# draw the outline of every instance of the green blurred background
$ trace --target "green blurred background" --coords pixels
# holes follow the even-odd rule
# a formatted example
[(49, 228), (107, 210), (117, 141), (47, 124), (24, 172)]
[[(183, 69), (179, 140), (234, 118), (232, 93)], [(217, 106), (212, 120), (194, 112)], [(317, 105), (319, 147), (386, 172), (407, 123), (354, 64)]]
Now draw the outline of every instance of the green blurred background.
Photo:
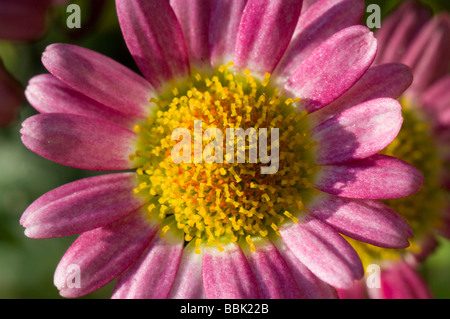
[[(21, 122), (36, 112), (24, 101), (22, 108), (16, 122), (4, 128), (0, 128), (0, 299), (21, 298), (61, 298), (53, 284), (53, 273), (61, 257), (76, 237), (34, 240), (24, 236), (23, 229), (19, 224), (20, 216), (31, 202), (46, 192), (71, 181), (97, 174), (96, 172), (90, 172), (69, 168), (51, 162), (38, 156), (25, 148), (21, 142), (19, 133)], [(66, 13), (66, 5), (53, 8), (49, 14), (47, 34), (33, 43), (16, 43), (0, 41), (0, 56), (4, 61), (7, 68), (25, 87), (30, 77), (42, 73), (47, 73), (40, 61), (41, 54), (48, 44), (59, 42), (71, 43), (83, 46), (104, 54), (132, 68), (137, 70), (124, 44), (118, 24), (113, 0), (105, 0), (105, 4), (98, 16), (90, 10), (92, 1), (87, 0), (70, 2), (81, 5), (81, 29), (70, 30), (66, 26), (66, 20), (70, 13)], [(450, 298), (450, 242), (441, 238), (441, 245), (422, 267), (421, 272), (429, 284), (435, 297), (442, 299)], [(372, 3), (379, 4), (382, 11), (382, 17), (389, 13), (401, 0), (393, 1), (374, 1), (366, 1), (367, 5)], [(429, 4), (435, 12), (443, 10), (450, 11), (450, 1), (434, 0), (422, 1)], [(113, 287), (112, 283), (83, 298), (109, 298)]]

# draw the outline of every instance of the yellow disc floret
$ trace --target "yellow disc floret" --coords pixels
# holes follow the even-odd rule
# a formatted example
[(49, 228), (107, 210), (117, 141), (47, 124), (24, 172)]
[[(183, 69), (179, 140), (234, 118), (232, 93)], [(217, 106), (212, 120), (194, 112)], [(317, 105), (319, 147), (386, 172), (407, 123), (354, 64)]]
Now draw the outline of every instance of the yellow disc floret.
[[(138, 163), (137, 173), (140, 179), (140, 186), (133, 191), (149, 195), (148, 211), (162, 219), (173, 218), (176, 222), (177, 228), (184, 231), (186, 241), (195, 241), (197, 248), (204, 242), (214, 243), (220, 250), (223, 243), (243, 239), (254, 249), (251, 238), (258, 236), (265, 237), (272, 232), (277, 233), (280, 225), (287, 220), (296, 221), (295, 212), (303, 209), (302, 197), (312, 188), (311, 179), (317, 169), (313, 164), (310, 150), (313, 145), (309, 138), (304, 119), (306, 112), (298, 112), (293, 105), (299, 100), (281, 96), (279, 91), (269, 85), (269, 73), (261, 82), (251, 76), (249, 70), (237, 76), (231, 71), (232, 63), (220, 67), (212, 74), (191, 71), (191, 77), (170, 87), (157, 99), (152, 99), (153, 114), (143, 123), (136, 125), (135, 130), (140, 136), (138, 150), (129, 157)], [(186, 135), (174, 134), (180, 127)], [(267, 148), (261, 147), (261, 140), (267, 141)]]

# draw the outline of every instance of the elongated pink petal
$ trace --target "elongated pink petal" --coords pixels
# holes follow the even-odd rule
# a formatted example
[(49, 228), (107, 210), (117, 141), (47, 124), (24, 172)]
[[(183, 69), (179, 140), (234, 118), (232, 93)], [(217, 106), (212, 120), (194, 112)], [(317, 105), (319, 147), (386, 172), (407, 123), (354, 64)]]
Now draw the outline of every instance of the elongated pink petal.
[(20, 41), (31, 41), (43, 36), (46, 26), (46, 15), (51, 3), (51, 0), (42, 0), (38, 1), (30, 0), (18, 0), (12, 1), (4, 0), (0, 0), (0, 39)]
[(64, 44), (52, 44), (47, 47), (42, 57), (42, 61), (45, 67), (57, 78), (69, 86), (87, 96), (107, 106), (115, 109), (120, 112), (133, 116), (146, 118), (150, 113), (149, 101), (154, 91), (149, 83), (143, 78), (124, 66), (109, 58), (94, 51), (74, 45)]
[(344, 197), (370, 199), (388, 199), (404, 197), (417, 193), (423, 185), (424, 179), (423, 175), (415, 168), (411, 165), (399, 159), (384, 155), (377, 154), (369, 158), (344, 165), (328, 166), (324, 166), (317, 174), (315, 178), (314, 185), (318, 189), (328, 193)]
[(133, 194), (133, 190), (137, 185), (136, 173), (119, 173), (85, 178), (59, 187), (45, 194), (32, 203), (23, 214), (20, 222), (22, 226), (26, 228), (25, 233), (30, 238), (48, 238), (72, 235), (110, 224), (129, 215), (137, 210), (145, 204), (145, 200)]
[(407, 49), (417, 34), (430, 18), (432, 13), (427, 8), (414, 1), (405, 1), (395, 10), (384, 19), (382, 23), (382, 28), (378, 29), (375, 35), (379, 44), (379, 49), (374, 63), (379, 64), (393, 62), (400, 62)]
[(386, 205), (379, 201), (373, 200), (352, 199), (321, 193), (317, 196), (314, 196), (312, 200), (307, 202), (306, 206), (309, 212), (315, 217), (328, 224), (344, 235), (366, 243), (387, 248), (403, 249), (409, 246), (408, 238), (413, 236), (412, 230), (406, 221), (399, 215)]
[(202, 274), (206, 298), (211, 299), (251, 299), (260, 297), (256, 284), (256, 280), (244, 255), (238, 244), (231, 243), (223, 247), (225, 251), (219, 251), (217, 247), (213, 246), (206, 246), (204, 251), (202, 269)]
[(216, 67), (234, 60), (234, 54), (238, 29), (247, 0), (212, 0), (211, 16), (209, 30), (210, 59), (212, 65)]
[(450, 103), (450, 90), (448, 89), (450, 86), (450, 75), (445, 76), (441, 78), (437, 81), (432, 84), (421, 96), (421, 102), (428, 111), (432, 111), (436, 116), (436, 118), (439, 122), (439, 112), (449, 107)]
[[(79, 236), (64, 255), (57, 267), (54, 277), (54, 284), (60, 290), (60, 294), (65, 297), (70, 298), (80, 297), (100, 288), (118, 276), (127, 268), (136, 261), (149, 244), (158, 229), (158, 225), (151, 222), (145, 218), (145, 212), (139, 211), (126, 218), (104, 227), (94, 229)], [(77, 272), (79, 276), (78, 281), (76, 276)]]
[(43, 157), (63, 165), (90, 170), (120, 170), (134, 168), (129, 158), (130, 154), (134, 153), (134, 146), (136, 138), (135, 133), (117, 125), (103, 120), (84, 117), (78, 115), (54, 113), (40, 114), (30, 117), (23, 122), (21, 131), (23, 144), (34, 152)]
[(311, 53), (303, 62), (288, 80), (285, 89), (291, 94), (301, 99), (300, 106), (310, 112), (315, 111), (332, 102), (339, 97), (351, 87), (367, 70), (375, 57), (377, 46), (376, 41), (369, 29), (363, 26), (353, 26), (344, 29), (331, 37), (324, 42)]
[(319, 142), (315, 148), (316, 162), (320, 165), (326, 165), (343, 163), (368, 157), (375, 154), (383, 149), (391, 143), (397, 135), (400, 130), (403, 121), (400, 103), (396, 100), (388, 98), (381, 98), (368, 101), (346, 110), (316, 127), (311, 132), (311, 138)]
[(191, 65), (201, 66), (209, 62), (209, 28), (211, 8), (211, 0), (172, 0), (170, 3), (174, 11), (181, 26), (186, 43), (189, 55), (189, 60)]
[(278, 237), (272, 238), (272, 241), (288, 266), (300, 290), (302, 299), (337, 299), (337, 294), (335, 288), (332, 287), (324, 282), (312, 273), (293, 253), (287, 246), (283, 239)]
[(356, 105), (373, 99), (384, 98), (398, 99), (411, 84), (413, 80), (413, 76), (410, 68), (403, 64), (397, 63), (388, 63), (372, 67), (368, 69), (361, 79), (339, 98), (325, 107), (313, 113), (309, 117), (309, 124), (313, 127), (349, 108)]
[(25, 96), (30, 104), (41, 113), (63, 113), (79, 115), (107, 120), (114, 123), (128, 128), (132, 128), (136, 121), (136, 119), (100, 103), (71, 88), (50, 74), (42, 74), (32, 78), (29, 82), (25, 92)]
[(411, 44), (400, 62), (405, 64), (411, 67), (413, 71), (415, 79), (408, 91), (415, 93), (421, 93), (436, 80), (447, 73), (450, 66), (450, 41), (447, 40), (450, 38), (450, 14), (446, 13), (440, 13), (437, 17), (430, 20), (423, 28)]
[(257, 282), (257, 286), (259, 287), (261, 298), (266, 299), (297, 299), (302, 296), (301, 292), (287, 265), (274, 245), (268, 240), (257, 240), (255, 243), (255, 251), (251, 251), (248, 245), (244, 246), (243, 251), (248, 261)]
[(195, 241), (191, 241), (183, 250), (183, 253), (177, 274), (168, 297), (170, 299), (205, 299), (205, 294), (203, 286), (202, 273), (202, 260), (203, 256), (202, 253), (196, 253)]
[(380, 277), (381, 285), (380, 292), (374, 291), (376, 288), (369, 289), (369, 294), (376, 297), (380, 297), (384, 299), (431, 299), (432, 295), (428, 286), (423, 278), (421, 278), (420, 274), (405, 262), (401, 262), (394, 265), (388, 269), (381, 272), (381, 279)]
[(314, 49), (333, 34), (345, 28), (358, 23), (363, 13), (365, 5), (363, 0), (321, 0), (312, 5), (306, 12), (302, 13), (298, 22), (291, 41), (283, 57), (274, 72), (274, 76), (282, 78), (281, 82), (285, 82)]
[(239, 28), (236, 43), (234, 66), (239, 70), (250, 69), (252, 73), (262, 76), (267, 72), (271, 73), (281, 58), (290, 41), (301, 12), (302, 1), (296, 0), (249, 0), (245, 8)]
[(352, 286), (354, 280), (360, 279), (363, 275), (363, 270), (361, 262), (357, 254), (348, 242), (336, 232), (333, 228), (317, 219), (303, 212), (297, 223), (291, 222), (280, 227), (280, 233), (286, 244), (296, 257), (313, 273), (322, 280), (331, 285), (337, 288), (348, 288)]
[(156, 235), (152, 242), (136, 263), (120, 276), (117, 282), (112, 298), (115, 299), (162, 299), (167, 298), (176, 275), (182, 254), (184, 240), (182, 235), (169, 230), (162, 239), (160, 234)]
[(136, 63), (143, 74), (155, 88), (159, 88), (168, 81), (172, 79), (185, 76), (189, 74), (189, 62), (188, 53), (181, 27), (168, 1), (164, 0), (151, 0), (153, 1), (139, 0), (132, 1), (126, 0), (116, 0), (116, 4), (117, 12), (121, 29), (128, 48)]

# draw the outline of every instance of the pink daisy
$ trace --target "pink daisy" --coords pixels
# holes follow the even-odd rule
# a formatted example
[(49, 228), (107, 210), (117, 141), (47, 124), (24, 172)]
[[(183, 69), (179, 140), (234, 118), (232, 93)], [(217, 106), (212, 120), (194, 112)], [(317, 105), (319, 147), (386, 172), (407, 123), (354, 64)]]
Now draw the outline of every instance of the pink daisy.
[[(30, 238), (46, 238), (82, 233), (64, 255), (55, 272), (54, 282), (64, 297), (78, 297), (89, 293), (118, 277), (112, 298), (336, 298), (335, 288), (347, 288), (364, 275), (361, 261), (353, 248), (341, 235), (387, 248), (406, 248), (413, 233), (404, 219), (379, 200), (402, 197), (418, 192), (423, 183), (423, 175), (410, 164), (390, 156), (377, 154), (395, 138), (402, 124), (401, 105), (395, 100), (411, 83), (410, 69), (397, 63), (371, 67), (378, 47), (374, 35), (365, 27), (356, 25), (364, 10), (364, 0), (324, 0), (316, 2), (301, 14), (302, 0), (250, 1), (164, 0), (142, 1), (116, 0), (116, 8), (125, 41), (143, 77), (107, 57), (84, 48), (65, 44), (51, 44), (43, 54), (42, 62), (51, 74), (38, 75), (30, 81), (26, 94), (29, 101), (40, 113), (23, 122), (22, 141), (29, 149), (54, 162), (82, 169), (120, 172), (87, 178), (64, 185), (40, 197), (24, 213), (20, 221)], [(201, 130), (235, 128), (279, 129), (278, 147), (272, 147), (271, 152), (279, 151), (278, 171), (269, 175), (260, 172), (269, 165), (264, 161), (239, 163), (195, 162), (196, 153), (194, 144), (194, 163), (175, 163), (170, 152), (178, 142), (171, 134), (178, 128), (195, 131), (195, 120), (202, 120)], [(73, 284), (70, 270), (75, 265), (80, 271), (80, 285)], [(218, 142), (213, 155), (220, 154), (223, 145)]]
[(446, 11), (435, 16), (425, 7), (414, 1), (407, 1), (384, 20), (382, 27), (376, 36), (380, 45), (375, 64), (399, 62), (411, 67), (415, 80), (400, 98), (403, 108), (404, 125), (396, 138), (382, 153), (401, 158), (419, 169), (425, 177), (424, 185), (419, 193), (398, 200), (385, 202), (407, 220), (413, 231), (414, 236), (408, 249), (392, 251), (354, 242), (353, 244), (365, 264), (379, 264), (381, 268), (379, 287), (368, 288), (364, 283), (358, 283), (352, 290), (338, 291), (342, 298), (364, 297), (377, 298), (431, 298), (432, 294), (425, 281), (418, 272), (421, 263), (437, 246), (439, 237), (444, 236), (448, 238), (450, 234), (449, 196), (447, 187), (449, 174), (448, 159), (450, 142), (449, 127), (450, 95), (448, 89), (450, 82), (449, 72), (450, 68), (450, 17)]

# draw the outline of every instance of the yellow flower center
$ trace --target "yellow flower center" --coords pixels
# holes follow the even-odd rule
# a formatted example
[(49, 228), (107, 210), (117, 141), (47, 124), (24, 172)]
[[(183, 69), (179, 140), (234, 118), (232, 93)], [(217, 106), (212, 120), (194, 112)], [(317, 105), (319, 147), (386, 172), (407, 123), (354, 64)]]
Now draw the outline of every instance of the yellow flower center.
[(415, 236), (410, 240), (411, 246), (403, 250), (389, 250), (350, 240), (366, 265), (380, 261), (397, 260), (407, 252), (421, 253), (421, 243), (425, 236), (433, 234), (434, 230), (440, 227), (440, 218), (445, 206), (445, 193), (441, 186), (440, 175), (442, 164), (436, 145), (429, 130), (429, 126), (417, 109), (407, 99), (402, 99), (404, 121), (401, 130), (396, 138), (382, 153), (399, 158), (411, 164), (421, 171), (425, 178), (425, 183), (419, 193), (403, 198), (383, 201), (403, 217), (409, 223)]
[[(190, 77), (171, 86), (156, 99), (152, 99), (153, 113), (145, 122), (135, 126), (140, 138), (136, 153), (129, 157), (140, 165), (137, 171), (141, 184), (133, 191), (150, 196), (147, 207), (150, 215), (168, 221), (163, 229), (163, 233), (174, 225), (183, 232), (186, 242), (194, 240), (197, 250), (203, 242), (214, 243), (221, 251), (223, 243), (244, 241), (254, 250), (254, 239), (278, 233), (279, 226), (287, 220), (297, 221), (293, 214), (303, 209), (303, 199), (312, 188), (311, 179), (317, 169), (313, 163), (310, 149), (313, 145), (308, 135), (305, 120), (306, 112), (300, 113), (293, 106), (297, 100), (285, 97), (276, 89), (269, 85), (269, 73), (261, 82), (251, 76), (249, 69), (243, 74), (233, 74), (230, 64), (221, 66), (212, 73), (192, 71)], [(174, 134), (178, 128), (183, 128), (187, 135)], [(267, 141), (267, 148), (261, 147), (261, 140)], [(174, 161), (174, 155), (183, 161)]]

